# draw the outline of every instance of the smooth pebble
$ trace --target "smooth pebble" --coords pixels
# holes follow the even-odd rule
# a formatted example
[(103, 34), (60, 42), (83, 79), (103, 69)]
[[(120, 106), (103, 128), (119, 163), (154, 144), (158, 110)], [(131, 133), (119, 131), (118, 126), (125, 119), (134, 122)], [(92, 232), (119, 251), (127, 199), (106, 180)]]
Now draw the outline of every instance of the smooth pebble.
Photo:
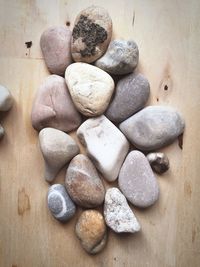
[(153, 152), (155, 153), (150, 153), (146, 156), (153, 170), (158, 173), (161, 174), (165, 172), (169, 169), (170, 163), (169, 165), (169, 160), (166, 154), (165, 154), (161, 152)]
[(3, 112), (7, 111), (12, 108), (13, 102), (13, 98), (9, 90), (5, 87), (1, 85), (0, 86), (0, 112), (3, 111)]

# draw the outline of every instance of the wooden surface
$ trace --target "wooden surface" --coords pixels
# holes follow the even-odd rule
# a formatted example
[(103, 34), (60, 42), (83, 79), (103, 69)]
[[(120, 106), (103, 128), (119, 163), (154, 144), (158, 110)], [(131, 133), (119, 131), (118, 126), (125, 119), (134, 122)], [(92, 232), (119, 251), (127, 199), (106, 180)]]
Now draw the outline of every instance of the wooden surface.
[[(165, 0), (130, 0), (96, 1), (86, 0), (82, 1), (74, 0), (0, 0), (0, 83), (10, 88), (15, 100), (14, 106), (10, 112), (1, 119), (6, 131), (6, 136), (0, 144), (0, 267), (7, 267), (85, 267), (143, 267), (147, 266), (154, 267), (200, 267), (200, 211), (199, 207), (200, 197), (200, 140), (199, 136), (200, 124), (200, 4), (199, 0)], [(95, 256), (90, 256), (84, 252), (74, 234), (74, 226), (77, 216), (68, 224), (62, 225), (52, 218), (46, 207), (46, 196), (48, 185), (43, 179), (44, 164), (38, 145), (37, 133), (31, 128), (30, 115), (33, 98), (40, 83), (48, 74), (40, 51), (39, 40), (41, 34), (48, 26), (65, 24), (69, 20), (71, 29), (77, 12), (92, 4), (97, 4), (106, 8), (113, 19), (114, 37), (123, 38), (133, 38), (138, 44), (140, 51), (140, 59), (139, 70), (148, 77), (151, 85), (151, 97), (149, 103), (167, 105), (176, 107), (183, 115), (186, 121), (186, 128), (183, 138), (183, 146), (181, 150), (177, 142), (162, 150), (169, 156), (171, 167), (170, 171), (162, 177), (158, 177), (161, 192), (159, 201), (151, 208), (143, 210), (133, 208), (142, 226), (142, 231), (134, 235), (116, 235), (110, 231), (107, 247), (103, 252)], [(63, 169), (56, 182), (63, 182), (65, 172)], [(33, 41), (31, 49), (26, 48), (25, 41)]]

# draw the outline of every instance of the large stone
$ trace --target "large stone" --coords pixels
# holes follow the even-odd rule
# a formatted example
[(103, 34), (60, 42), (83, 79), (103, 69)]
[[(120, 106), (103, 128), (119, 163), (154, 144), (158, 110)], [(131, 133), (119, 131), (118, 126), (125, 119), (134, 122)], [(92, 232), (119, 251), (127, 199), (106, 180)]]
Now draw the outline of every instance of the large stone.
[(119, 188), (111, 188), (107, 190), (105, 198), (104, 209), (104, 215), (106, 223), (112, 230), (118, 233), (128, 232), (130, 233), (134, 233), (139, 231), (140, 229), (140, 225), (137, 220), (134, 214), (128, 204), (126, 199), (122, 193), (117, 189)]
[(95, 167), (88, 157), (84, 155), (80, 154), (73, 158), (68, 167), (66, 174), (65, 184), (68, 192), (74, 202), (78, 205), (83, 207), (90, 208), (98, 206), (103, 203), (105, 194), (105, 190), (101, 180), (97, 172)]
[(71, 38), (72, 34), (70, 30), (65, 26), (53, 26), (44, 31), (42, 35), (41, 34), (40, 44), (41, 48), (44, 58), (47, 67), (52, 74), (63, 75), (67, 66), (71, 64), (72, 60), (71, 51)]
[(113, 124), (103, 115), (96, 118), (92, 118), (85, 121), (77, 130), (77, 134), (81, 142), (86, 148), (87, 152), (89, 156), (92, 160), (99, 171), (103, 174), (104, 178), (108, 181), (112, 181), (116, 180), (121, 166), (128, 152), (129, 148), (129, 144), (125, 137), (114, 124)]
[(82, 213), (77, 222), (75, 230), (76, 234), (80, 241), (82, 246), (88, 253), (95, 254), (99, 252), (105, 247), (107, 239), (107, 235), (106, 226), (104, 219), (101, 213), (95, 210), (87, 210)]
[(73, 63), (66, 69), (65, 78), (73, 101), (78, 110), (83, 114), (90, 117), (100, 115), (106, 110), (110, 101), (114, 88), (114, 82), (110, 75), (98, 68), (94, 66), (84, 63)]
[(0, 111), (8, 111), (10, 108), (11, 110), (11, 108), (13, 104), (13, 98), (9, 90), (5, 87), (1, 85), (0, 86)]
[(72, 56), (75, 61), (84, 62), (90, 63), (96, 60), (104, 54), (110, 42), (112, 34), (112, 22), (110, 17), (108, 13), (104, 8), (95, 6), (91, 6), (81, 11), (77, 17), (75, 21), (73, 30), (72, 34), (73, 38), (72, 39), (71, 46)]
[(144, 107), (149, 97), (150, 91), (150, 86), (148, 80), (141, 74), (137, 74), (133, 73), (126, 76), (119, 81), (116, 87), (115, 94), (113, 99), (108, 108), (106, 112), (106, 116), (112, 121), (117, 122), (121, 122), (129, 117)]
[(42, 129), (46, 127), (50, 127), (58, 129), (67, 132), (71, 131), (77, 128), (81, 123), (81, 117), (75, 107), (73, 103), (66, 84), (65, 79), (57, 75), (49, 75), (44, 81), (39, 88), (37, 92), (35, 100), (33, 105), (31, 117), (33, 126), (36, 130), (40, 131)]
[(136, 150), (134, 150), (129, 153), (124, 162), (120, 171), (118, 181), (120, 190), (133, 205), (144, 208), (150, 206), (156, 202), (159, 196), (159, 187), (156, 178), (153, 173), (149, 163), (147, 159), (144, 154)]
[(150, 151), (153, 150), (158, 149), (171, 143), (181, 134), (183, 133), (185, 124), (183, 119), (179, 113), (173, 109), (169, 107), (161, 106), (148, 106), (123, 122), (119, 126), (121, 130), (131, 142), (134, 146), (142, 150)]
[(75, 214), (76, 208), (74, 204), (67, 193), (67, 192), (64, 186), (60, 184), (54, 184), (49, 188), (47, 196), (47, 201), (48, 207), (51, 212), (52, 215), (58, 220), (62, 222), (66, 222)]
[(134, 41), (128, 40), (130, 41), (122, 40), (113, 40), (110, 44), (107, 51), (106, 52), (102, 57), (95, 62), (96, 66), (111, 74), (119, 75), (122, 74), (127, 74), (132, 72), (137, 65), (138, 64), (139, 56), (139, 51), (137, 45)]
[(79, 153), (79, 148), (75, 141), (71, 138), (71, 136), (59, 130), (52, 128), (45, 128), (40, 131), (39, 136), (40, 146), (45, 162), (45, 172), (44, 176), (47, 182), (52, 182), (58, 173), (61, 169), (65, 165), (75, 156)]

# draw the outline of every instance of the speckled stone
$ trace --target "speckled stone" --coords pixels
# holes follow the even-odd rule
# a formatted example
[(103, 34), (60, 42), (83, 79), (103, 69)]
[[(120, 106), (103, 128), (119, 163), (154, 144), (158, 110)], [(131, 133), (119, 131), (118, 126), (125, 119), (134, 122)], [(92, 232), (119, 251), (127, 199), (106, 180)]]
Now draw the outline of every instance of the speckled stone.
[(35, 129), (39, 131), (46, 127), (50, 127), (58, 129), (67, 132), (71, 131), (77, 128), (81, 123), (81, 117), (75, 107), (73, 103), (66, 84), (65, 79), (57, 75), (49, 75), (44, 81), (39, 88), (36, 95), (35, 100), (33, 104), (31, 117), (32, 125)]
[(144, 154), (136, 150), (134, 150), (129, 153), (124, 162), (120, 171), (118, 181), (120, 189), (127, 199), (135, 206), (144, 208), (150, 206), (156, 202), (159, 196), (159, 187), (156, 178), (153, 173), (150, 165), (147, 159)]
[(116, 180), (120, 169), (123, 162), (128, 152), (129, 148), (129, 144), (126, 138), (116, 126), (112, 123), (103, 115), (98, 117), (89, 119), (84, 122), (77, 130), (77, 134), (80, 141), (86, 148), (87, 153), (94, 163), (97, 169), (102, 173), (104, 178), (110, 182)]
[(73, 101), (77, 109), (84, 115), (90, 117), (101, 115), (107, 108), (114, 90), (114, 82), (110, 75), (98, 68), (94, 66), (84, 63), (73, 63), (66, 69), (65, 78)]
[(112, 22), (110, 17), (108, 13), (104, 8), (96, 6), (90, 6), (80, 12), (75, 21), (73, 30), (72, 35), (73, 36), (71, 44), (72, 58), (73, 56), (74, 61), (79, 62), (85, 62), (90, 63), (96, 60), (104, 54), (110, 42), (112, 34)]
[(120, 124), (120, 129), (130, 141), (134, 146), (142, 150), (151, 151), (162, 147), (168, 145), (174, 141), (179, 135), (183, 133), (185, 125), (184, 120), (178, 112), (172, 108), (163, 106), (148, 106), (132, 116)]
[(78, 146), (71, 136), (59, 130), (52, 128), (45, 128), (40, 131), (39, 136), (40, 147), (45, 161), (45, 172), (44, 177), (46, 181), (51, 182), (53, 181), (58, 173), (61, 169), (65, 165), (75, 156), (79, 153), (79, 148)]
[(139, 51), (137, 45), (134, 41), (130, 40), (113, 40), (110, 44), (107, 51), (106, 52), (102, 57), (95, 62), (96, 66), (111, 74), (117, 74), (115, 75), (126, 74), (131, 73), (137, 65), (138, 64), (139, 56)]
[(70, 30), (65, 26), (53, 26), (44, 31), (42, 35), (41, 34), (40, 44), (41, 48), (44, 58), (47, 67), (52, 74), (63, 75), (65, 75), (64, 74), (66, 67), (72, 63), (71, 48), (71, 38), (72, 34)]
[(114, 98), (113, 98), (111, 103), (110, 103), (105, 115), (112, 121), (117, 122), (121, 122), (123, 121), (144, 107), (149, 97), (150, 91), (150, 86), (148, 80), (141, 74), (137, 74), (133, 73), (126, 76), (120, 80), (119, 81), (116, 87), (115, 92)]
[(122, 193), (120, 192), (118, 188), (111, 188), (107, 190), (105, 198), (104, 209), (104, 215), (106, 223), (111, 229), (117, 233), (121, 233), (125, 232), (132, 233), (138, 232), (140, 229), (140, 225), (137, 220), (134, 214), (128, 204), (126, 199)]
[(1, 124), (0, 125), (0, 141), (2, 139), (5, 133), (5, 131)]
[(52, 215), (58, 220), (62, 222), (66, 222), (67, 221), (75, 214), (76, 208), (74, 204), (70, 198), (64, 186), (60, 184), (55, 184), (51, 186), (48, 191), (47, 198), (48, 207)]
[(161, 174), (165, 172), (169, 169), (170, 163), (169, 165), (169, 160), (166, 154), (165, 154), (161, 152), (155, 152), (153, 153), (149, 153), (147, 156), (147, 158), (153, 170), (159, 174)]
[(82, 213), (77, 222), (75, 230), (76, 234), (80, 241), (82, 246), (87, 252), (91, 254), (95, 254), (99, 252), (105, 247), (107, 239), (107, 235), (106, 226), (104, 219), (100, 212), (99, 212), (95, 210), (87, 210), (83, 212)]
[(0, 111), (8, 111), (10, 108), (11, 110), (11, 108), (13, 104), (13, 98), (9, 90), (5, 87), (1, 85), (0, 86)]
[(79, 154), (73, 158), (68, 167), (66, 174), (65, 183), (67, 190), (71, 197), (74, 202), (78, 205), (83, 207), (90, 208), (98, 206), (102, 204), (104, 200), (105, 192), (104, 187), (95, 167), (88, 157), (82, 154)]

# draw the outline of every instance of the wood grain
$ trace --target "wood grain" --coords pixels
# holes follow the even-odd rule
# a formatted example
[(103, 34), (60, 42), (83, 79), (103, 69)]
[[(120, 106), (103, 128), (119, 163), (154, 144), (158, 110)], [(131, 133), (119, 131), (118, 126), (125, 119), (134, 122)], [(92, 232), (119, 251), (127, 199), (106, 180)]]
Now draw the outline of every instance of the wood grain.
[[(0, 0), (0, 83), (10, 88), (15, 100), (14, 106), (10, 112), (1, 118), (6, 134), (0, 145), (0, 267), (62, 267), (67, 266), (86, 267), (175, 267), (200, 267), (200, 214), (199, 210), (200, 194), (200, 140), (199, 136), (200, 126), (200, 51), (200, 2), (196, 0), (165, 0), (116, 0), (110, 1), (86, 0), (82, 1), (74, 0), (6, 0)], [(41, 53), (39, 45), (39, 38), (44, 29), (52, 25), (68, 24), (72, 28), (75, 17), (78, 11), (92, 4), (97, 4), (106, 8), (113, 19), (114, 37), (127, 39), (132, 38), (137, 42), (140, 49), (140, 59), (139, 70), (148, 77), (151, 85), (151, 96), (148, 104), (161, 104), (175, 107), (185, 116), (186, 128), (183, 138), (183, 145), (182, 150), (177, 142), (162, 150), (166, 152), (170, 160), (171, 170), (162, 176), (158, 176), (161, 192), (160, 199), (152, 208), (141, 210), (133, 208), (142, 226), (142, 232), (134, 235), (119, 235), (109, 232), (109, 241), (105, 250), (97, 256), (89, 256), (82, 249), (74, 234), (74, 227), (78, 214), (69, 224), (63, 225), (53, 219), (46, 208), (46, 196), (48, 185), (43, 179), (44, 164), (38, 145), (37, 133), (31, 128), (30, 115), (33, 98), (40, 83), (48, 74)], [(63, 182), (65, 170), (62, 170), (56, 182)], [(24, 43), (32, 40), (32, 47), (28, 49)]]

